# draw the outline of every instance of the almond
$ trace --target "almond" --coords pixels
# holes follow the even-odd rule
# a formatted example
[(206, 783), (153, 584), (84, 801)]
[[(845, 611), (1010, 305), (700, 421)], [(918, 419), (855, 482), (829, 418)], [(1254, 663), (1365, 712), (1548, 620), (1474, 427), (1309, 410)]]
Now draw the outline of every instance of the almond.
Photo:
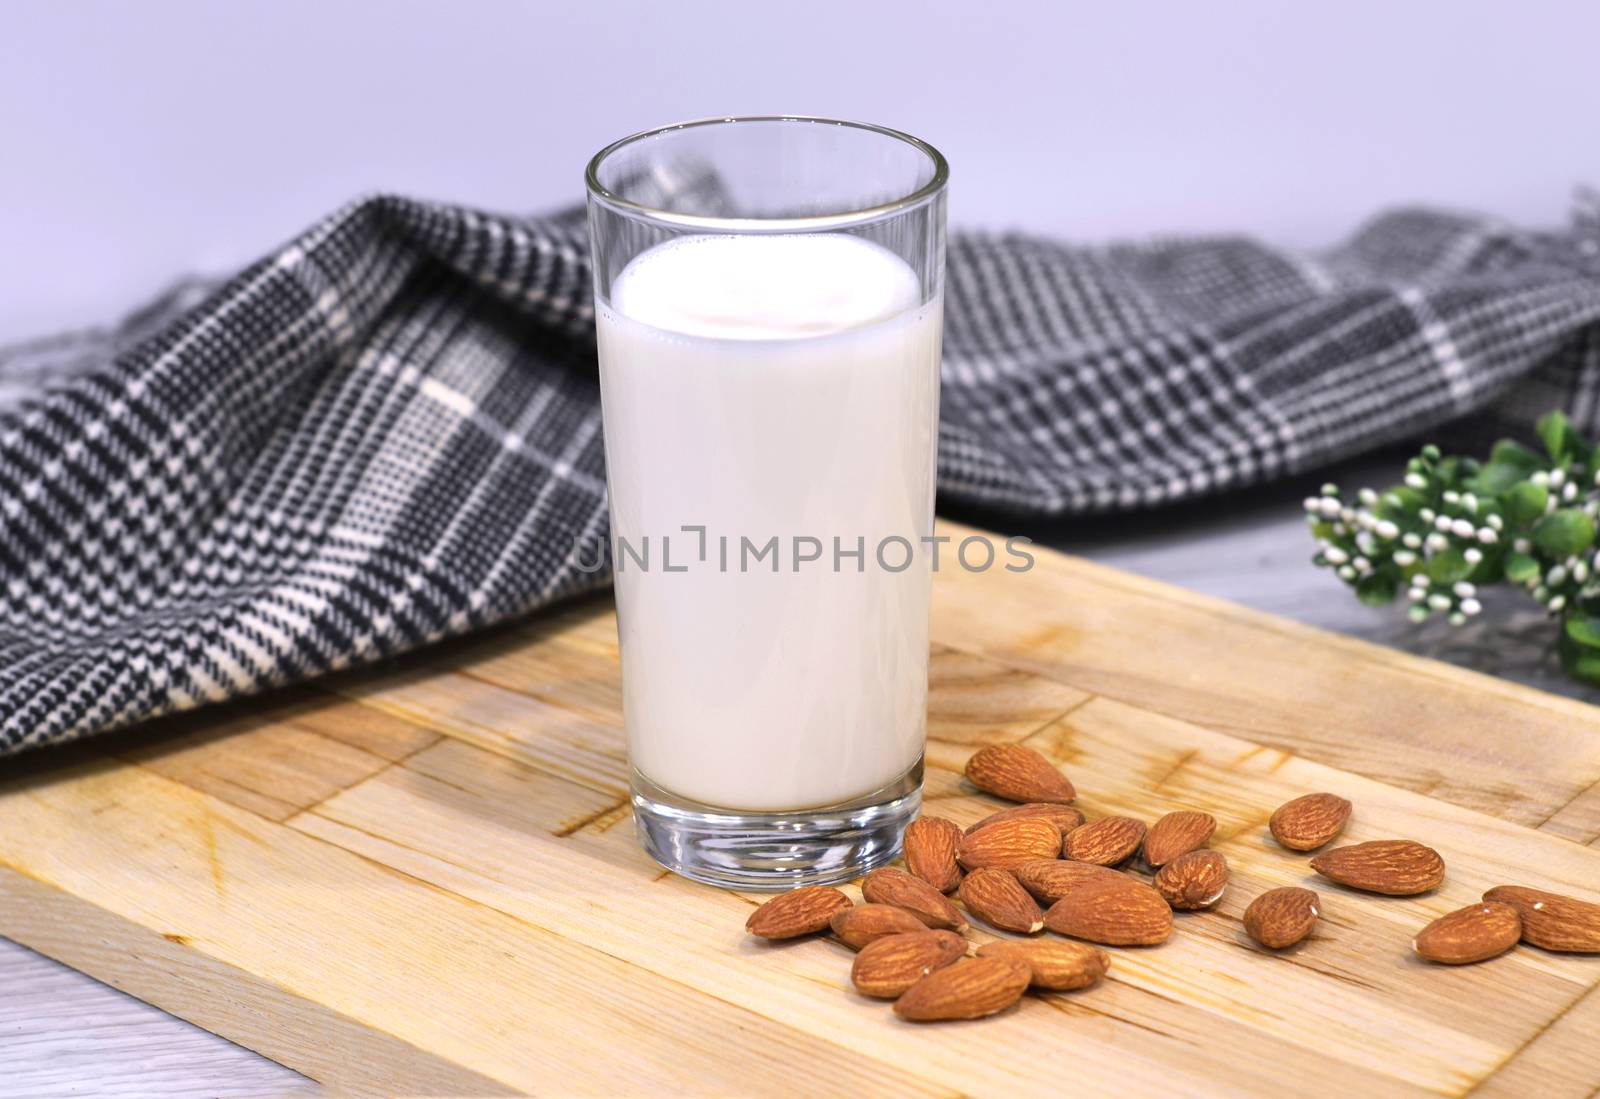
[(1151, 827), (1144, 840), (1143, 857), (1152, 868), (1158, 868), (1178, 857), (1202, 847), (1211, 837), (1217, 825), (1215, 818), (1207, 813), (1189, 810), (1167, 813)]
[(1508, 904), (1517, 909), (1521, 919), (1521, 937), (1523, 941), (1547, 950), (1586, 953), (1600, 953), (1600, 905), (1559, 894), (1519, 886), (1498, 886), (1483, 894), (1484, 901)]
[(852, 983), (862, 995), (883, 999), (896, 999), (928, 973), (952, 964), (966, 955), (967, 941), (952, 931), (924, 930), (880, 938), (864, 946), (856, 957), (851, 972)]
[(979, 1018), (997, 1013), (1017, 1002), (1031, 981), (1031, 970), (1026, 964), (1007, 958), (988, 957), (967, 959), (933, 971), (913, 985), (894, 1005), (895, 1013), (910, 1021), (935, 1021)]
[(909, 911), (928, 927), (936, 929), (961, 930), (967, 927), (967, 922), (958, 908), (938, 890), (921, 879), (894, 867), (883, 867), (869, 873), (861, 882), (862, 895), (868, 902), (895, 906)]
[(1512, 948), (1522, 935), (1522, 921), (1516, 908), (1508, 904), (1496, 902), (1484, 902), (1454, 911), (1433, 921), (1418, 934), (1413, 942), (1414, 951), (1425, 960), (1446, 964), (1467, 964), (1492, 958)]
[(852, 949), (859, 950), (874, 941), (893, 935), (926, 931), (926, 925), (912, 913), (904, 909), (888, 905), (867, 903), (836, 913), (829, 922), (834, 933)]
[(968, 834), (990, 824), (1023, 817), (1042, 817), (1054, 821), (1063, 835), (1086, 822), (1083, 813), (1075, 808), (1066, 805), (1046, 803), (1029, 803), (1008, 808), (992, 814), (965, 829)]
[(759, 906), (747, 920), (746, 929), (750, 934), (773, 940), (786, 939), (822, 931), (829, 927), (831, 918), (837, 913), (850, 909), (853, 903), (850, 898), (836, 888), (825, 886), (806, 886), (774, 897)]
[(1056, 939), (1035, 939), (1031, 940), (997, 940), (978, 948), (977, 957), (1003, 957), (1024, 963), (1030, 968), (1032, 987), (1065, 992), (1094, 984), (1109, 968), (1110, 960), (1107, 952), (1086, 944)]
[(1082, 826), (1067, 834), (1061, 845), (1064, 858), (1106, 866), (1110, 866), (1123, 862), (1138, 850), (1146, 835), (1146, 826), (1141, 822), (1128, 817), (1112, 816)]
[(1030, 934), (1043, 929), (1043, 915), (1037, 903), (1009, 870), (991, 867), (974, 870), (960, 883), (959, 894), (968, 911), (990, 925), (1001, 930)]
[(1071, 782), (1041, 753), (1020, 744), (1004, 743), (984, 747), (970, 757), (965, 768), (966, 778), (979, 789), (1011, 801), (1022, 802), (1071, 803), (1075, 798), (1075, 790)]
[(956, 860), (956, 851), (963, 834), (960, 828), (951, 821), (940, 817), (922, 816), (909, 825), (904, 833), (903, 853), (907, 871), (926, 882), (941, 893), (948, 893), (960, 883), (962, 872)]
[(1225, 891), (1229, 875), (1226, 860), (1220, 852), (1209, 850), (1199, 850), (1186, 853), (1175, 858), (1162, 867), (1155, 877), (1153, 885), (1172, 908), (1180, 910), (1197, 910), (1206, 908), (1216, 903)]
[(1152, 887), (1119, 874), (1115, 879), (1105, 878), (1088, 881), (1068, 892), (1045, 913), (1045, 925), (1057, 933), (1107, 945), (1154, 945), (1165, 941), (1171, 934), (1173, 917), (1170, 907)]
[(1045, 818), (1032, 817), (1009, 820), (989, 825), (963, 837), (958, 849), (958, 862), (969, 871), (985, 867), (1009, 868), (1031, 860), (1055, 857), (1062, 841), (1056, 825)]
[(1366, 891), (1389, 895), (1415, 895), (1435, 888), (1444, 881), (1445, 867), (1441, 856), (1431, 848), (1410, 840), (1379, 840), (1334, 849), (1312, 858), (1310, 865), (1319, 874), (1337, 883)]
[(1070, 890), (1088, 881), (1107, 878), (1120, 879), (1124, 877), (1118, 870), (1089, 863), (1051, 859), (1037, 859), (1012, 867), (1011, 871), (1025, 889), (1043, 905), (1050, 905), (1060, 900)]
[(1244, 911), (1243, 920), (1245, 931), (1260, 945), (1273, 949), (1281, 949), (1302, 941), (1310, 933), (1320, 914), (1320, 899), (1314, 891), (1298, 887), (1280, 887), (1257, 896)]
[(1292, 800), (1279, 807), (1269, 819), (1269, 829), (1280, 845), (1293, 850), (1301, 851), (1315, 849), (1332, 840), (1343, 830), (1351, 815), (1352, 807), (1350, 801), (1330, 793), (1313, 793)]

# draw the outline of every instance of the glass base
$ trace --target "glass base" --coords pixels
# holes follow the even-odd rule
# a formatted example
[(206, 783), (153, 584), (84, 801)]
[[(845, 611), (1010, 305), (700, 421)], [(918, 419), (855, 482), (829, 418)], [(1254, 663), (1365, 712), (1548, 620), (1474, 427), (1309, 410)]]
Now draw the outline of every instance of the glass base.
[(848, 881), (892, 860), (899, 852), (905, 827), (916, 817), (921, 805), (923, 762), (920, 757), (912, 767), (890, 785), (845, 804), (831, 807), (765, 813), (718, 810), (683, 800), (656, 786), (635, 770), (632, 775), (632, 800), (637, 831), (646, 852), (664, 867), (687, 878), (719, 886), (747, 890), (779, 891), (807, 885)]

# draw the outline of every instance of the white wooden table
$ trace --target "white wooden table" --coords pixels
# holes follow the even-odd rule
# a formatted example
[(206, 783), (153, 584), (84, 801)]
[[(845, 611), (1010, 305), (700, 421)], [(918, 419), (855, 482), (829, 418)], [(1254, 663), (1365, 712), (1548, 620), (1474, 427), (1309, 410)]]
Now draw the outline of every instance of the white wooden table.
[[(1316, 625), (1592, 701), (1600, 701), (1600, 691), (1579, 689), (1562, 675), (1553, 655), (1554, 630), (1541, 613), (1515, 593), (1490, 592), (1487, 614), (1459, 631), (1438, 623), (1413, 628), (1397, 608), (1377, 612), (1359, 605), (1339, 581), (1309, 565), (1310, 549), (1298, 501), (1329, 476), (1349, 486), (1390, 483), (1405, 455), (1392, 453), (1316, 477), (1308, 477), (1219, 500), (1143, 514), (1026, 525), (968, 513), (954, 516), (1010, 532), (1029, 533), (1036, 540), (1129, 570)], [(315, 1086), (297, 1073), (0, 938), (0, 1096), (162, 1096), (166, 1098), (315, 1094)]]

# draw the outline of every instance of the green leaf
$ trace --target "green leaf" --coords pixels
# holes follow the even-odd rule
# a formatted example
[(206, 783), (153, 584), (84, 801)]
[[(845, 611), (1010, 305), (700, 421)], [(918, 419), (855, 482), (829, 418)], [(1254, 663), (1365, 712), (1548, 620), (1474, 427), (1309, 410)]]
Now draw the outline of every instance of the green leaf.
[(1572, 457), (1577, 441), (1567, 417), (1561, 411), (1557, 410), (1547, 414), (1537, 422), (1536, 431), (1552, 459), (1558, 463), (1565, 463)]
[(1426, 498), (1422, 492), (1402, 484), (1391, 487), (1380, 494), (1380, 501), (1375, 513), (1381, 518), (1400, 523), (1413, 516), (1426, 504)]
[(1393, 601), (1398, 591), (1400, 579), (1397, 570), (1390, 568), (1380, 568), (1361, 579), (1356, 586), (1356, 596), (1364, 605), (1376, 607), (1387, 605)]
[(1508, 580), (1517, 583), (1524, 583), (1528, 580), (1540, 574), (1541, 570), (1538, 561), (1530, 555), (1513, 552), (1506, 558), (1505, 569), (1505, 575)]
[(1567, 630), (1563, 630), (1558, 643), (1558, 651), (1562, 664), (1572, 677), (1586, 683), (1600, 685), (1600, 650), (1584, 644), (1573, 638)]
[(1519, 482), (1527, 479), (1533, 473), (1544, 467), (1545, 463), (1537, 453), (1511, 440), (1502, 440), (1493, 447), (1488, 464), (1481, 469), (1471, 485), (1472, 490), (1481, 495), (1497, 495), (1506, 491)]
[(1565, 620), (1565, 631), (1567, 636), (1583, 646), (1600, 649), (1600, 618), (1581, 612), (1576, 612)]
[(1465, 560), (1462, 550), (1454, 547), (1450, 547), (1430, 557), (1423, 571), (1433, 583), (1447, 585), (1465, 579), (1472, 570), (1473, 566)]
[(1501, 504), (1506, 520), (1515, 527), (1524, 527), (1533, 522), (1544, 514), (1548, 499), (1548, 491), (1545, 486), (1525, 481), (1514, 486), (1502, 496)]
[(1544, 517), (1533, 529), (1532, 536), (1535, 547), (1548, 558), (1559, 560), (1581, 553), (1593, 543), (1595, 536), (1595, 521), (1584, 511), (1569, 508), (1556, 511)]

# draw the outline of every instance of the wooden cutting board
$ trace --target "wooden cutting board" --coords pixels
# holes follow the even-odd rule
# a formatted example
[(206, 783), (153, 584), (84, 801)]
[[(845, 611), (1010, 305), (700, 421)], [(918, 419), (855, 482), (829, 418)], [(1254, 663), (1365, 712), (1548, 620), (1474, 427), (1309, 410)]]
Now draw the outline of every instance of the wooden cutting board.
[[(1431, 919), (1506, 881), (1600, 899), (1600, 709), (1335, 636), (1044, 551), (1030, 574), (943, 572), (936, 582), (927, 797), (937, 812), (968, 823), (996, 807), (958, 777), (979, 744), (1022, 740), (1056, 758), (1078, 786), (1085, 811), (1153, 818), (1181, 806), (1215, 813), (1233, 881), (1215, 912), (1180, 915), (1173, 939), (1161, 948), (1116, 950), (1108, 980), (1088, 991), (1027, 998), (1019, 1008), (987, 1021), (918, 1028), (849, 990), (847, 949), (824, 939), (775, 946), (750, 940), (741, 927), (755, 900), (664, 874), (637, 848), (627, 807), (614, 617), (601, 598), (389, 667), (71, 747), (0, 762), (0, 932), (349, 1093), (700, 1095), (1278, 1095), (1287, 1094), (1589, 1096), (1600, 1084), (1600, 959), (1521, 949), (1478, 967), (1431, 967), (1411, 957), (1410, 936)], [(1450, 874), (1436, 894), (1410, 899), (1369, 897), (1321, 882), (1264, 836), (1267, 814), (1285, 799), (1311, 790), (1335, 790), (1357, 805), (1347, 840), (1413, 837), (1442, 851)], [(1238, 918), (1254, 894), (1290, 882), (1319, 889), (1326, 913), (1311, 941), (1276, 956), (1251, 948)]]

